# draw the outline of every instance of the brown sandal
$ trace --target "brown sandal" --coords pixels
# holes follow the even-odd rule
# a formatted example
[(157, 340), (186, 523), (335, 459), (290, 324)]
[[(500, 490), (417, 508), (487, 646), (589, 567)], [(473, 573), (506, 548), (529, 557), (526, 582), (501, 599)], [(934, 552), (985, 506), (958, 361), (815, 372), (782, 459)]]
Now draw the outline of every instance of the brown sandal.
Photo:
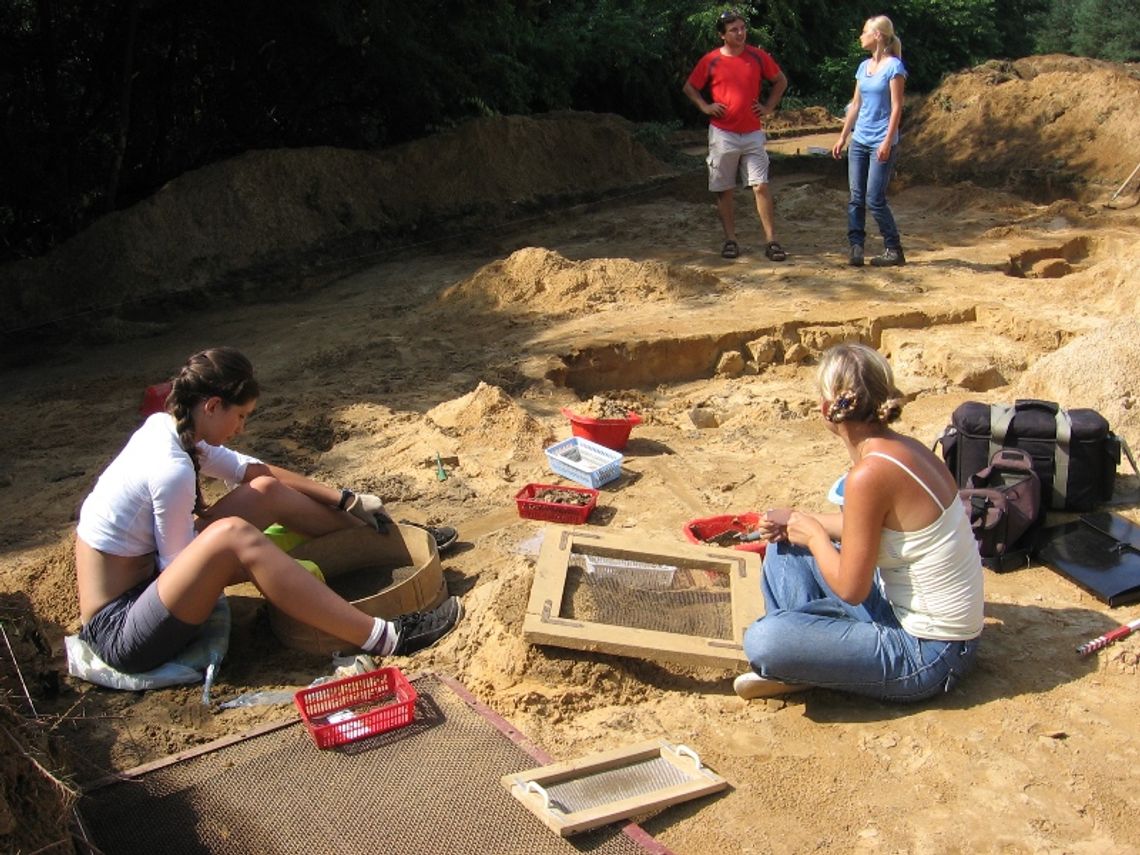
[(778, 242), (773, 241), (766, 244), (765, 255), (770, 261), (781, 262), (786, 260), (787, 254)]
[(727, 259), (736, 259), (739, 255), (739, 248), (737, 242), (734, 240), (726, 240), (723, 245), (721, 256)]

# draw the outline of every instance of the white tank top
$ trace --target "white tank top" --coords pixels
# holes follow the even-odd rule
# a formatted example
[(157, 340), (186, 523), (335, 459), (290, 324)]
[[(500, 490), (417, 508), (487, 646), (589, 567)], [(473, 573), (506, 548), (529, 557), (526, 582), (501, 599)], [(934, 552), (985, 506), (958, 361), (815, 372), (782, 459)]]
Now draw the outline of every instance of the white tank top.
[(983, 571), (977, 545), (961, 502), (955, 497), (950, 506), (943, 508), (935, 493), (910, 468), (894, 457), (880, 452), (869, 452), (867, 456), (876, 456), (892, 462), (913, 478), (929, 495), (942, 512), (937, 520), (920, 530), (907, 533), (883, 527), (878, 558), (879, 574), (883, 591), (904, 629), (916, 637), (940, 640), (969, 640), (980, 635), (984, 620)]

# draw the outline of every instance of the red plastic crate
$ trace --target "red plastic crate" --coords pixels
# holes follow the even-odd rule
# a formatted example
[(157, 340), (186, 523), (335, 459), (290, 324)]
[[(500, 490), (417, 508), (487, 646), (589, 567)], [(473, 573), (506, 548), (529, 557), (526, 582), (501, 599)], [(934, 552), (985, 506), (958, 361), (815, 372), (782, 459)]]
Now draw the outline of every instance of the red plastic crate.
[(637, 413), (629, 412), (626, 418), (622, 419), (605, 418), (601, 419), (577, 415), (567, 408), (562, 408), (560, 412), (571, 421), (572, 435), (587, 439), (614, 450), (621, 451), (626, 447), (632, 428), (643, 421)]
[(318, 748), (324, 749), (348, 743), (408, 725), (413, 719), (417, 692), (398, 668), (386, 667), (374, 671), (348, 677), (300, 690), (294, 696), (294, 702), (306, 727)]
[[(529, 483), (516, 496), (519, 516), (528, 519), (567, 524), (584, 524), (596, 505), (599, 491), (591, 488)], [(545, 489), (553, 489), (583, 494), (591, 497), (586, 505), (572, 505), (535, 499), (535, 495)]]

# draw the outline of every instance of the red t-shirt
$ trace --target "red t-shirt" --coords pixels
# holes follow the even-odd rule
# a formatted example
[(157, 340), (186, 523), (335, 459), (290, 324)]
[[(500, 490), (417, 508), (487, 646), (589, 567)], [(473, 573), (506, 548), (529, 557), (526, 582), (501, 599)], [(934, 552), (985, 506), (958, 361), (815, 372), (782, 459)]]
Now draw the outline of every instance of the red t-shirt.
[(748, 133), (762, 129), (760, 118), (754, 113), (752, 106), (760, 95), (762, 80), (773, 81), (781, 74), (780, 68), (769, 54), (757, 47), (746, 45), (742, 53), (736, 56), (724, 55), (718, 47), (701, 58), (688, 77), (688, 83), (699, 91), (711, 84), (711, 101), (725, 105), (726, 111), (722, 117), (710, 119), (711, 124), (724, 130), (737, 133)]

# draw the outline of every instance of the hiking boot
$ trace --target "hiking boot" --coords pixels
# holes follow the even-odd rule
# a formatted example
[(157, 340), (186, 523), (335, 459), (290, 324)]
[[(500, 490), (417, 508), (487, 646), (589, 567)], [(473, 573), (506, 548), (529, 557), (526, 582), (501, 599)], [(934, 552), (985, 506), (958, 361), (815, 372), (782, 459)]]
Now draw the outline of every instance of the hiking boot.
[(455, 528), (448, 526), (431, 526), (406, 519), (400, 519), (399, 524), (420, 528), (430, 533), (435, 541), (438, 552), (442, 554), (452, 548), (458, 540), (458, 533)]
[(441, 604), (431, 611), (410, 613), (398, 616), (392, 621), (398, 629), (398, 639), (391, 655), (409, 655), (434, 644), (452, 630), (463, 615), (463, 606), (457, 597), (450, 596)]
[(864, 265), (864, 246), (852, 244), (850, 247), (849, 258), (849, 265), (855, 267), (860, 267)]
[(886, 248), (882, 254), (871, 259), (871, 265), (876, 267), (897, 266), (901, 266), (906, 263), (903, 251), (901, 247), (897, 248)]

